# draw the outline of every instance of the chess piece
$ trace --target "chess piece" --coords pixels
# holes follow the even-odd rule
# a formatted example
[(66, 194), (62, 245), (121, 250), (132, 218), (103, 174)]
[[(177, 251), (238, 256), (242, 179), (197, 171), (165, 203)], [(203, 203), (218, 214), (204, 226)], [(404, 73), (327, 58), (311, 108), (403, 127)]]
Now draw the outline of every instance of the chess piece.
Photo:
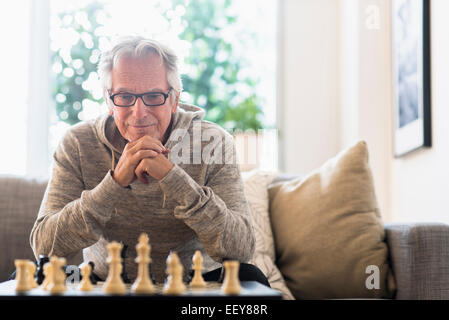
[(122, 242), (119, 243), (121, 243), (123, 247), (121, 251), (122, 271), (120, 275), (122, 279), (122, 280), (125, 284), (127, 283), (131, 283), (131, 281), (128, 277), (126, 269), (126, 259), (128, 246)]
[(35, 280), (39, 286), (40, 285), (43, 283), (45, 277), (44, 274), (44, 265), (49, 262), (49, 260), (48, 256), (43, 255), (39, 255), (37, 270), (36, 277), (35, 275)]
[(23, 293), (29, 291), (31, 288), (31, 284), (29, 283), (28, 268), (28, 260), (22, 259), (16, 259), (15, 261), (16, 273), (16, 292)]
[(113, 241), (107, 245), (108, 255), (107, 262), (109, 265), (109, 269), (108, 276), (104, 285), (104, 289), (105, 293), (112, 294), (124, 294), (126, 291), (126, 287), (120, 275), (122, 271), (122, 267), (120, 253), (123, 245), (115, 241)]
[[(88, 261), (87, 264), (89, 264), (91, 268), (89, 274), (89, 279), (92, 285), (96, 285), (99, 279), (94, 273), (95, 267), (95, 266), (94, 262), (90, 261)], [(78, 267), (81, 272), (82, 267), (86, 264), (86, 262), (82, 262)]]
[(170, 295), (175, 295), (184, 293), (186, 291), (186, 287), (183, 281), (183, 267), (178, 256), (176, 252), (172, 252), (167, 259), (167, 269), (166, 271), (168, 275), (167, 282), (163, 290), (164, 293)]
[(27, 265), (27, 269), (28, 273), (27, 274), (29, 278), (28, 277), (28, 281), (32, 289), (38, 287), (38, 283), (35, 281), (34, 276), (37, 268), (34, 262), (30, 261), (28, 261)]
[(150, 278), (149, 274), (149, 270), (148, 266), (151, 261), (150, 254), (151, 247), (149, 244), (149, 239), (147, 234), (142, 233), (139, 238), (139, 242), (136, 246), (136, 251), (138, 255), (135, 261), (138, 265), (138, 275), (132, 287), (132, 291), (136, 293), (152, 293), (155, 291), (154, 286)]
[(150, 278), (153, 284), (157, 284), (155, 277), (152, 271), (152, 265), (151, 261), (150, 261), (148, 269), (149, 269), (149, 272)]
[(89, 278), (90, 278), (90, 282), (94, 285), (98, 284), (97, 283), (97, 278), (94, 274), (93, 272), (95, 269), (95, 265), (93, 261), (89, 261), (88, 263), (91, 267), (91, 270)]
[(225, 269), (225, 275), (223, 283), (221, 289), (224, 294), (234, 295), (238, 295), (241, 291), (241, 287), (238, 275), (239, 273), (239, 269), (240, 263), (237, 261), (233, 261), (229, 260), (223, 262), (223, 265)]
[(91, 265), (88, 263), (84, 264), (82, 264), (80, 269), (81, 269), (82, 280), (81, 281), (79, 287), (78, 287), (80, 291), (85, 291), (85, 292), (93, 290), (93, 286), (90, 280), (90, 277), (92, 269)]
[(53, 255), (50, 259), (51, 270), (50, 275), (51, 273), (50, 282), (47, 288), (53, 294), (58, 294), (62, 293), (66, 291), (66, 284), (65, 286), (66, 275), (62, 267), (66, 264), (66, 258), (59, 258)]
[(197, 250), (196, 251), (192, 259), (193, 263), (193, 265), (194, 275), (192, 280), (190, 283), (190, 287), (193, 288), (202, 288), (206, 287), (206, 283), (203, 278), (202, 276), (203, 262), (203, 258), (201, 254), (201, 251)]
[(52, 265), (49, 263), (51, 262), (46, 262), (43, 267), (43, 271), (44, 279), (42, 285), (43, 290), (48, 290), (48, 288), (51, 282), (51, 277)]

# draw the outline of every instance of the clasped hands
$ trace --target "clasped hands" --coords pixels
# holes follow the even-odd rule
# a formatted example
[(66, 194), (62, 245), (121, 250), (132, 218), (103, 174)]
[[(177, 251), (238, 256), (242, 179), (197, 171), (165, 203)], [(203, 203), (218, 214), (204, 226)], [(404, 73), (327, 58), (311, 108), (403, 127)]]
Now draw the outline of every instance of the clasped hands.
[(113, 177), (115, 181), (125, 188), (137, 179), (143, 183), (148, 184), (147, 174), (158, 180), (160, 180), (171, 170), (174, 164), (164, 156), (169, 153), (169, 150), (164, 147), (160, 141), (150, 136), (145, 136), (137, 140), (127, 143), (113, 173)]

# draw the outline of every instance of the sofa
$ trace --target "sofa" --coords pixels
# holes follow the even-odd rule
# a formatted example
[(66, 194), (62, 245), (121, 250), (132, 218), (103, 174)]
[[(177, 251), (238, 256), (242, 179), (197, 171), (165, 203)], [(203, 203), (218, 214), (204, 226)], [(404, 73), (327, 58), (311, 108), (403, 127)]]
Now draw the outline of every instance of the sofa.
[[(389, 251), (389, 258), (396, 282), (396, 288), (395, 299), (449, 299), (449, 226), (441, 223), (406, 223), (402, 224), (384, 224), (385, 238)], [(35, 260), (29, 242), (29, 235), (37, 214), (47, 182), (18, 176), (2, 175), (0, 179), (0, 250), (1, 254), (0, 265), (0, 281), (6, 281), (14, 269), (14, 259), (22, 258)], [(291, 180), (296, 176), (282, 174), (275, 178), (274, 183)]]
[[(449, 225), (441, 223), (403, 223), (387, 224), (383, 222), (374, 190), (374, 178), (370, 169), (367, 143), (361, 141), (341, 151), (314, 171), (304, 175), (295, 175), (257, 170), (242, 173), (246, 196), (253, 219), (256, 238), (256, 248), (251, 262), (260, 268), (267, 277), (272, 287), (282, 293), (283, 299), (449, 299)], [(45, 191), (47, 181), (11, 175), (0, 175), (0, 281), (6, 281), (14, 270), (14, 259), (35, 259), (29, 243), (29, 237)], [(71, 264), (78, 264), (82, 261), (67, 261)]]

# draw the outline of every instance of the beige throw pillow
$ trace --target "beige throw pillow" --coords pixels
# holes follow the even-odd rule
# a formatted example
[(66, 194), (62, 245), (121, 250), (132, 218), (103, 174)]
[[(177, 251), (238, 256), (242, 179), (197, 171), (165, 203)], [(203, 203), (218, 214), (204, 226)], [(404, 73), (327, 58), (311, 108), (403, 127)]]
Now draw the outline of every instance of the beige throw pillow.
[(279, 270), (275, 264), (275, 257), (273, 237), (268, 210), (269, 205), (268, 192), (268, 186), (273, 180), (276, 174), (269, 172), (255, 170), (248, 172), (243, 172), (242, 175), (244, 183), (245, 194), (248, 201), (253, 219), (256, 239), (256, 246), (254, 254), (252, 258), (249, 262), (259, 268), (266, 276), (272, 288), (277, 290), (282, 294), (284, 299), (293, 300), (293, 296), (287, 287), (283, 278)]
[[(395, 288), (393, 276), (388, 263), (388, 249), (384, 240), (385, 234), (375, 195), (372, 175), (368, 161), (368, 150), (365, 142), (359, 142), (326, 162), (322, 167), (302, 178), (278, 184), (270, 188), (270, 211), (277, 257), (277, 264), (283, 275), (290, 290), (297, 299), (348, 298), (392, 298)], [(377, 279), (375, 269), (379, 270)], [(379, 288), (374, 287), (377, 283), (378, 279)]]

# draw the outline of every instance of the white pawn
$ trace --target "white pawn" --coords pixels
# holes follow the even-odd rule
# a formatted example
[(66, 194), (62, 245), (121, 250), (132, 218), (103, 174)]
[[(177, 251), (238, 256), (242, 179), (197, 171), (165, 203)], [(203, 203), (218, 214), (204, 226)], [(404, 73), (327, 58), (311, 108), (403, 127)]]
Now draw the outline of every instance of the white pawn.
[(149, 244), (149, 238), (147, 234), (143, 233), (139, 237), (139, 242), (136, 246), (136, 251), (138, 255), (135, 261), (138, 265), (138, 274), (136, 279), (131, 289), (133, 292), (145, 294), (146, 293), (154, 293), (155, 289), (153, 284), (150, 278), (149, 273), (148, 266), (151, 261), (150, 254), (151, 247)]
[(108, 276), (104, 285), (104, 291), (109, 294), (124, 294), (126, 291), (126, 287), (120, 275), (122, 271), (122, 264), (121, 266), (122, 258), (120, 257), (120, 253), (123, 247), (123, 244), (113, 241), (107, 245), (108, 255), (107, 261), (109, 265), (109, 269)]
[(203, 278), (202, 276), (203, 264), (203, 258), (201, 254), (201, 251), (197, 250), (196, 250), (194, 255), (192, 259), (193, 263), (194, 276), (193, 277), (191, 282), (190, 283), (190, 287), (193, 288), (202, 288), (206, 287), (206, 283)]
[(50, 285), (51, 281), (51, 277), (52, 265), (49, 263), (51, 262), (48, 262), (44, 264), (43, 269), (43, 273), (45, 277), (44, 280), (42, 284), (42, 289), (44, 290), (48, 290), (48, 286)]
[(79, 286), (79, 290), (81, 291), (85, 291), (85, 292), (93, 290), (93, 286), (90, 280), (90, 277), (92, 269), (91, 265), (88, 263), (86, 263), (81, 266), (81, 271), (82, 279)]
[(50, 259), (51, 269), (51, 273), (50, 282), (48, 286), (48, 290), (53, 294), (57, 294), (62, 293), (66, 291), (66, 287), (65, 283), (66, 277), (64, 270), (62, 268), (66, 263), (66, 259), (64, 258), (59, 258), (53, 255)]
[(183, 267), (178, 256), (176, 252), (172, 252), (167, 259), (167, 269), (166, 271), (168, 275), (167, 283), (164, 287), (163, 292), (169, 295), (175, 295), (184, 293), (187, 290), (182, 278), (183, 276)]
[(221, 289), (224, 294), (234, 295), (238, 295), (241, 291), (241, 287), (238, 275), (239, 273), (239, 269), (240, 263), (237, 261), (224, 261), (223, 265), (225, 269), (225, 275), (223, 283)]
[(29, 283), (28, 268), (28, 260), (20, 259), (16, 259), (15, 261), (16, 273), (16, 278), (15, 276), (16, 284), (16, 292), (22, 293), (30, 290), (31, 288), (31, 284)]
[(28, 275), (28, 281), (32, 289), (35, 288), (37, 288), (39, 286), (35, 280), (34, 277), (35, 272), (37, 267), (36, 266), (32, 261), (28, 261), (27, 265)]

